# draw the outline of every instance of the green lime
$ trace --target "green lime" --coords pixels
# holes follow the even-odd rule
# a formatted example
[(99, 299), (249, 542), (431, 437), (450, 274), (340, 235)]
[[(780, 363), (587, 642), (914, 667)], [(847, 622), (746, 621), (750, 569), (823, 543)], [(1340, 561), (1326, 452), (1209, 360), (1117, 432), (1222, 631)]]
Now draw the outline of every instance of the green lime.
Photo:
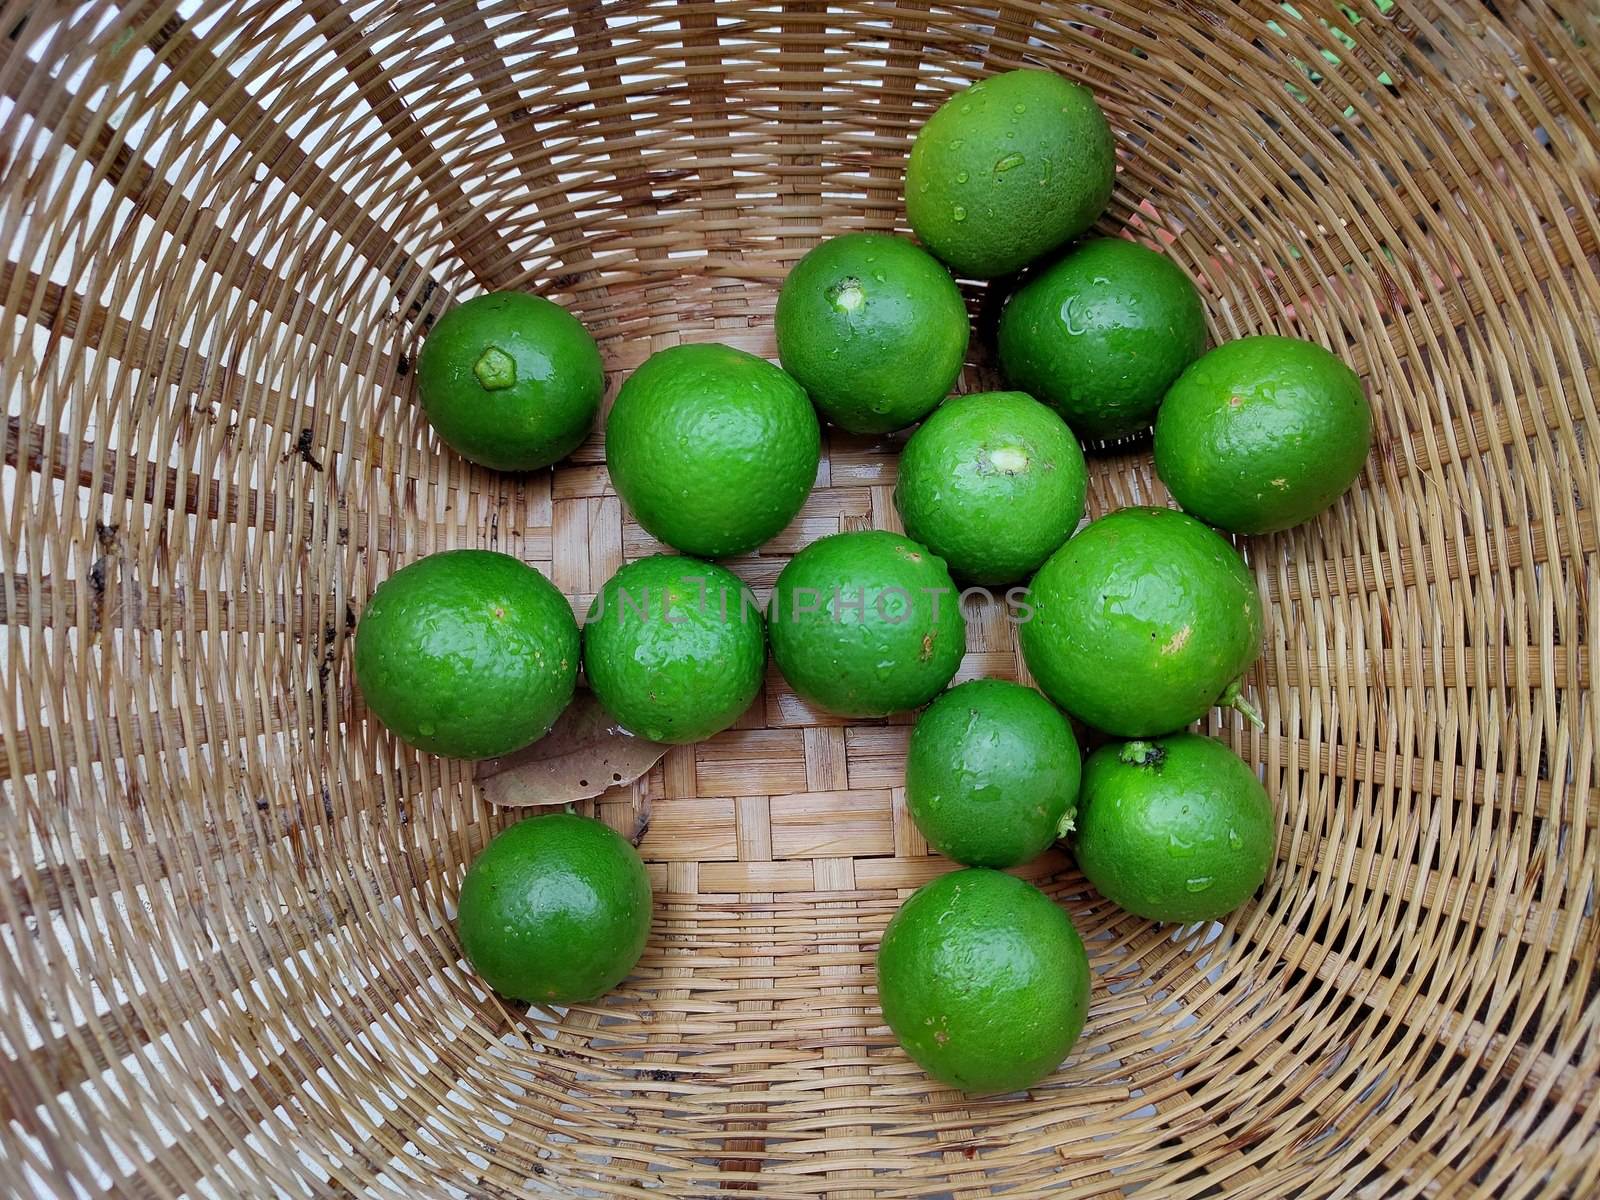
[(1372, 440), (1372, 413), (1358, 376), (1330, 352), (1312, 342), (1277, 336), (1253, 336), (1226, 343), (1207, 353), (1180, 376), (1167, 395), (1157, 420), (1154, 451), (1158, 474), (1184, 509), (1206, 522), (1237, 534), (1280, 531), (1311, 519), (1331, 506), (1361, 474)]
[(981, 584), (1005, 584), (1028, 576), (1069, 537), (1083, 515), (1086, 492), (1086, 464), (1077, 440), (1057, 415), (1020, 391), (962, 395), (946, 401), (910, 438), (901, 457), (895, 497), (907, 534), (944, 557), (955, 575)]
[(588, 683), (604, 707), (630, 732), (657, 742), (686, 743), (702, 740), (728, 727), (748, 708), (761, 689), (766, 655), (764, 623), (752, 593), (737, 576), (719, 566), (685, 557), (657, 555), (624, 566), (604, 585), (591, 606), (583, 632), (583, 662)]
[(1030, 1088), (1061, 1065), (1080, 1033), (1089, 1007), (1090, 973), (1085, 949), (1067, 913), (1031, 884), (994, 870), (966, 869), (937, 878), (908, 898), (886, 928), (877, 956), (878, 995), (886, 1023), (909, 1055), (934, 1079), (969, 1092), (1002, 1093)]
[(858, 232), (833, 238), (816, 246), (793, 267), (782, 286), (776, 307), (775, 329), (781, 365), (802, 385), (826, 418), (847, 431), (866, 434), (889, 432), (919, 421), (949, 393), (961, 370), (969, 338), (968, 314), (959, 290), (942, 264), (908, 241), (888, 235)]
[(906, 764), (906, 803), (916, 826), (935, 850), (968, 866), (1004, 868), (1020, 865), (1039, 855), (1069, 828), (1079, 786), (1080, 754), (1070, 723), (1044, 696), (1030, 688), (997, 679), (972, 680), (946, 691), (929, 705), (913, 729)]
[(856, 717), (879, 716), (919, 707), (947, 686), (965, 654), (965, 625), (957, 591), (942, 560), (917, 543), (888, 531), (861, 531), (826, 536), (804, 548), (782, 569), (773, 591), (768, 614), (773, 657), (785, 679), (801, 697), (835, 714)]
[(606, 457), (613, 484), (644, 530), (684, 553), (716, 559), (751, 551), (780, 532), (800, 510), (816, 478), (820, 455), (820, 430), (814, 410), (803, 389), (777, 366), (746, 352), (718, 343), (675, 346), (653, 354), (623, 383), (606, 426)]
[(457, 920), (459, 936), (468, 962), (494, 991), (509, 998), (536, 1003), (570, 1004), (592, 1001), (621, 982), (637, 964), (649, 935), (652, 905), (651, 883), (638, 851), (625, 838), (601, 822), (565, 811), (528, 818), (503, 830), (480, 853), (466, 873), (460, 893)]
[(954, 94), (926, 121), (912, 146), (906, 176), (906, 204), (909, 223), (921, 242), (962, 276), (984, 279), (1010, 274), (1083, 232), (1102, 214), (1113, 191), (1115, 156), (1113, 139), (1107, 120), (1089, 90), (1046, 70), (1026, 69), (995, 75)]
[(357, 632), (354, 658), (357, 681), (368, 710), (401, 739), (425, 752), (470, 759), (507, 755), (545, 734), (574, 693), (579, 657), (579, 632), (568, 601), (539, 571), (505, 554), (479, 550), (458, 550), (432, 554), (400, 569), (378, 587), (366, 605)]
[(1135, 915), (1158, 921), (1184, 923), (1219, 919), (1254, 894), (1266, 878), (1273, 857), (1274, 821), (1271, 803), (1257, 775), (1225, 744), (1197, 734), (1183, 733), (1159, 739), (1103, 746), (1087, 762), (1076, 823), (1075, 854), (1084, 875), (1107, 899)]
[(1091, 523), (1056, 552), (1033, 579), (1018, 632), (1026, 663), (1046, 695), (1090, 726), (1124, 738), (1168, 733), (1195, 721), (1218, 703), (1231, 704), (1257, 718), (1236, 692), (1238, 678), (1258, 654), (1262, 633), (1262, 607), (1252, 575), (1236, 551), (1218, 534), (1192, 518), (1169, 508), (1136, 507), (1120, 509)]
[(1077, 433), (1087, 438), (1112, 439), (1147, 428), (1170, 385), (1205, 350), (1205, 310), (1198, 292), (1184, 272), (1167, 257), (1123, 238), (1103, 238), (1085, 242), (1036, 275), (1009, 300), (999, 322), (998, 349), (1007, 381), (1053, 407)]
[(418, 393), (431, 425), (445, 443), (468, 460), (497, 470), (524, 471), (546, 467), (569, 455), (588, 435), (604, 391), (602, 360), (595, 341), (578, 320), (556, 304), (537, 296), (510, 291), (490, 293), (465, 301), (444, 314), (428, 334), (417, 363)]

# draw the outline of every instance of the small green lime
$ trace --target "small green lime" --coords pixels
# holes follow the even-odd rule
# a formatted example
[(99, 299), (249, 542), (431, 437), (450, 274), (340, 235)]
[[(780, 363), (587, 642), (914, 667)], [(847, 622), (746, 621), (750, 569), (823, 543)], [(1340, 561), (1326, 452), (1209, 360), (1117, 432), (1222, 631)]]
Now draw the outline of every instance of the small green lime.
[(935, 879), (908, 898), (886, 928), (877, 957), (878, 994), (886, 1023), (909, 1055), (934, 1079), (972, 1093), (1002, 1093), (1030, 1088), (1056, 1069), (1069, 1053), (1084, 1025), (1090, 993), (1090, 971), (1083, 944), (1067, 914), (1034, 886), (998, 871), (966, 868)]
[(585, 677), (597, 698), (627, 731), (657, 742), (686, 743), (701, 740), (728, 727), (748, 708), (761, 689), (766, 653), (764, 622), (752, 593), (734, 574), (719, 566), (685, 557), (656, 555), (623, 567), (604, 585), (591, 606), (583, 632)]
[(1266, 878), (1273, 856), (1274, 822), (1271, 803), (1257, 775), (1226, 745), (1208, 737), (1186, 733), (1153, 740), (1103, 746), (1088, 759), (1076, 822), (1075, 855), (1084, 875), (1107, 899), (1135, 915), (1159, 921), (1185, 923), (1220, 919), (1255, 893)]
[(1069, 721), (1039, 692), (1005, 680), (972, 680), (946, 691), (928, 706), (913, 730), (906, 762), (906, 802), (914, 823), (935, 850), (968, 866), (1007, 868), (1027, 862), (1046, 850), (1067, 828), (1079, 788), (1080, 753)]
[(929, 118), (916, 137), (908, 162), (905, 196), (909, 223), (921, 242), (962, 276), (985, 279), (1012, 273), (1086, 230), (1102, 214), (1113, 190), (1115, 157), (1113, 136), (1101, 110), (1089, 90), (1048, 71), (1026, 68), (995, 75), (954, 94)]
[(907, 534), (946, 559), (953, 574), (979, 584), (1003, 584), (1026, 577), (1069, 537), (1084, 513), (1087, 471), (1079, 443), (1057, 415), (1020, 391), (962, 395), (944, 402), (910, 438), (901, 456), (895, 497)]
[(610, 479), (645, 531), (686, 554), (720, 559), (751, 551), (780, 532), (799, 511), (815, 481), (820, 457), (820, 431), (816, 414), (803, 389), (777, 366), (746, 352), (717, 343), (676, 346), (653, 354), (623, 384), (606, 425), (606, 453)]
[(887, 235), (859, 232), (828, 239), (811, 250), (792, 268), (780, 291), (774, 319), (780, 361), (830, 421), (847, 431), (867, 434), (893, 431), (920, 420), (948, 394), (961, 370), (969, 338), (968, 314), (959, 290), (943, 265), (907, 240)]
[(524, 471), (546, 467), (569, 455), (589, 433), (604, 390), (602, 361), (596, 342), (577, 319), (549, 300), (519, 292), (495, 292), (469, 299), (444, 314), (428, 334), (417, 363), (418, 392), (429, 421), (444, 442), (468, 460), (497, 470)]
[(464, 953), (474, 969), (495, 992), (513, 999), (542, 1004), (572, 1004), (594, 1000), (620, 983), (638, 963), (648, 938), (653, 907), (649, 876), (637, 850), (626, 839), (599, 821), (562, 811), (528, 818), (503, 830), (485, 847), (466, 872), (459, 897), (457, 926)]
[(1311, 342), (1278, 336), (1252, 336), (1226, 343), (1209, 352), (1181, 375), (1168, 393), (1157, 420), (1154, 450), (1158, 473), (1184, 509), (1208, 523), (1241, 534), (1274, 532), (1307, 521), (1330, 507), (1360, 475), (1372, 442), (1372, 412), (1358, 376), (1329, 351)]
[(1118, 510), (1091, 523), (1056, 552), (1032, 580), (1018, 635), (1027, 665), (1046, 695), (1090, 726), (1125, 738), (1169, 733), (1198, 719), (1219, 702), (1246, 708), (1233, 686), (1258, 653), (1262, 634), (1262, 607), (1254, 580), (1238, 553), (1218, 534), (1192, 518), (1169, 508), (1132, 507)]
[(568, 601), (539, 571), (507, 555), (479, 549), (435, 553), (402, 568), (378, 587), (367, 604), (358, 627), (354, 658), (357, 681), (368, 709), (403, 741), (425, 751), (469, 760), (512, 753), (543, 735), (573, 696), (579, 660), (579, 631)]
[(1085, 241), (1029, 281), (1007, 302), (998, 330), (999, 357), (1009, 383), (1053, 407), (1080, 436), (1110, 440), (1148, 427), (1171, 383), (1205, 350), (1205, 308), (1193, 283), (1170, 259), (1145, 247), (1118, 237)]
[(827, 536), (805, 547), (782, 569), (773, 591), (768, 615), (773, 657), (785, 679), (801, 697), (837, 715), (863, 717), (884, 715), (924, 705), (950, 682), (965, 653), (965, 624), (958, 593), (943, 561), (924, 547), (900, 535), (883, 531), (860, 531)]

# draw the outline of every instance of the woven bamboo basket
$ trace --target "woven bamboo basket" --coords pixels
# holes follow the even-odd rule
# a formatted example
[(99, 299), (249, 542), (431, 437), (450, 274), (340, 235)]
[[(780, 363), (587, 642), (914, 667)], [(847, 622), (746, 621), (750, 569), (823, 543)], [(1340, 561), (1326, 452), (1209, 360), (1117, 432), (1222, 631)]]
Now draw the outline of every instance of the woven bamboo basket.
[[(1592, 653), (1596, 640), (1600, 28), (1588, 3), (1439, 4), (1435, 0), (949, 5), (497, 0), (0, 2), (0, 232), (4, 429), (0, 956), (0, 1191), (52, 1197), (460, 1197), (763, 1194), (775, 1197), (1593, 1197), (1600, 1194), (1600, 823)], [(903, 228), (902, 169), (911, 134), (951, 88), (1022, 63), (1050, 66), (1094, 87), (1118, 136), (1118, 189), (1101, 226), (1163, 248), (1201, 284), (1215, 339), (1273, 330), (1317, 339), (1357, 367), (1377, 406), (1376, 451), (1355, 490), (1311, 526), (1243, 543), (1270, 612), (1265, 649), (1248, 682), (1266, 726), (1210, 725), (1265, 772), (1281, 828), (1265, 891), (1221, 926), (1174, 932), (1113, 910), (1057, 852), (1024, 871), (1069, 909), (1089, 945), (1096, 985), (1086, 1035), (1062, 1069), (1029, 1095), (974, 1100), (932, 1084), (893, 1044), (874, 1002), (872, 952), (899, 899), (943, 869), (906, 817), (901, 783), (908, 719), (845, 723), (807, 708), (775, 675), (740, 724), (584, 806), (641, 841), (658, 894), (651, 947), (624, 987), (592, 1006), (530, 1011), (489, 996), (461, 962), (450, 919), (464, 864), (514, 813), (485, 803), (467, 765), (412, 753), (367, 719), (352, 682), (351, 631), (366, 596), (398, 566), (444, 547), (495, 546), (539, 566), (581, 607), (619, 564), (657, 549), (609, 490), (599, 434), (557, 469), (521, 478), (474, 469), (436, 443), (415, 404), (409, 369), (426, 328), (450, 304), (486, 288), (529, 288), (571, 307), (602, 340), (611, 388), (654, 349), (716, 339), (772, 357), (774, 292), (788, 267), (822, 235)], [(816, 492), (784, 535), (733, 566), (764, 595), (788, 554), (826, 532), (897, 526), (891, 495), (900, 441), (829, 434)], [(1092, 453), (1090, 512), (1165, 499), (1144, 444)], [(1026, 677), (1009, 626), (997, 606), (975, 608), (963, 676)], [(1000, 293), (971, 287), (978, 335), (963, 389), (998, 384), (983, 335)]]

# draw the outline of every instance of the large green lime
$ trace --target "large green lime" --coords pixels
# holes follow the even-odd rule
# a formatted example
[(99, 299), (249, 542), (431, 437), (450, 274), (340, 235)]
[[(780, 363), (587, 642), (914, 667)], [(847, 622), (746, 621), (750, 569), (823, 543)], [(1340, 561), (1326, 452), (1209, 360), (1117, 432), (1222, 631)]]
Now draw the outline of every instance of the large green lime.
[(606, 456), (613, 485), (646, 531), (684, 553), (715, 559), (748, 552), (779, 533), (798, 513), (815, 481), (820, 455), (820, 431), (815, 411), (802, 388), (779, 368), (751, 354), (718, 343), (672, 347), (653, 354), (622, 385), (606, 427)]
[(948, 394), (960, 372), (969, 338), (968, 316), (961, 294), (945, 268), (910, 241), (882, 234), (855, 233), (824, 240), (801, 259), (786, 277), (776, 306), (775, 328), (780, 360), (831, 422), (854, 433), (883, 433), (920, 420)]
[(1069, 537), (1083, 515), (1086, 492), (1086, 467), (1079, 443), (1059, 417), (1032, 398), (1016, 391), (964, 395), (947, 401), (911, 436), (902, 454), (895, 497), (907, 534), (945, 558), (953, 574), (978, 584), (1003, 584), (1027, 577)]
[(906, 801), (911, 817), (931, 847), (968, 866), (1004, 868), (1023, 864), (1043, 852), (1069, 827), (1080, 779), (1080, 752), (1069, 722), (1044, 696), (1030, 688), (1002, 680), (985, 679), (966, 682), (943, 693), (928, 706), (913, 730), (906, 762)]
[(1115, 157), (1112, 133), (1091, 92), (1051, 72), (1027, 68), (989, 77), (952, 96), (927, 121), (914, 141), (905, 178), (908, 222), (922, 242), (961, 276), (991, 278), (1012, 273), (1083, 232), (1101, 215), (1112, 193)]
[(649, 934), (652, 905), (651, 883), (639, 853), (626, 839), (601, 822), (562, 811), (533, 817), (506, 828), (485, 847), (466, 873), (459, 898), (457, 924), (465, 956), (491, 989), (509, 998), (544, 1004), (568, 1004), (592, 1001), (621, 982), (639, 961)]
[(480, 549), (435, 553), (406, 566), (381, 584), (368, 602), (358, 627), (354, 657), (357, 681), (368, 709), (399, 738), (424, 751), (468, 759), (503, 755), (523, 747), (545, 733), (573, 696), (579, 660), (579, 634), (570, 605), (557, 589), (535, 569), (507, 555)]
[(1272, 859), (1274, 836), (1273, 808), (1259, 779), (1227, 746), (1211, 738), (1185, 733), (1158, 739), (1103, 746), (1088, 759), (1076, 821), (1075, 856), (1086, 877), (1107, 898), (1131, 913), (1154, 920), (1185, 923), (1218, 919), (1253, 895), (1266, 878)]
[(1262, 608), (1254, 580), (1239, 554), (1219, 535), (1185, 514), (1165, 508), (1135, 507), (1118, 510), (1091, 523), (1052, 556), (1033, 579), (1018, 634), (1026, 662), (1045, 693), (1088, 725), (1127, 738), (1172, 732), (1198, 719), (1217, 703), (1243, 704), (1233, 686), (1258, 653), (1262, 634)]
[(1108, 440), (1147, 428), (1172, 382), (1205, 350), (1205, 310), (1194, 284), (1169, 258), (1120, 237), (1084, 242), (1033, 278), (1010, 299), (1002, 315), (998, 336), (999, 355), (1009, 383), (1053, 407), (1079, 435)]
[(877, 954), (878, 994), (885, 1020), (905, 1051), (935, 1079), (966, 1091), (980, 1093), (1010, 1092), (1032, 1087), (1061, 1064), (1082, 1030), (1089, 1002), (1090, 974), (1084, 946), (1066, 913), (1033, 885), (994, 870), (968, 869), (942, 876), (914, 893), (889, 923)]
[(879, 716), (920, 706), (947, 686), (965, 653), (965, 625), (957, 591), (942, 560), (917, 543), (888, 531), (838, 533), (813, 542), (794, 557), (778, 576), (769, 606), (769, 632), (774, 660), (787, 681), (801, 697), (833, 713), (846, 716)]
[(658, 554), (623, 567), (603, 587), (590, 608), (583, 632), (585, 675), (597, 698), (625, 729), (656, 742), (685, 743), (701, 740), (733, 724), (760, 692), (766, 655), (763, 618), (750, 590), (727, 569), (690, 558)]
[(446, 312), (432, 328), (420, 353), (417, 368), (419, 395), (428, 419), (443, 441), (468, 460), (499, 470), (520, 471), (545, 467), (569, 455), (589, 433), (604, 389), (602, 362), (596, 343), (580, 322), (559, 306), (543, 298), (518, 292), (497, 292), (475, 297)]
[(1372, 413), (1358, 376), (1334, 355), (1312, 342), (1276, 336), (1256, 336), (1225, 343), (1205, 355), (1180, 376), (1167, 395), (1157, 420), (1154, 451), (1158, 473), (1185, 510), (1211, 524), (1236, 533), (1270, 533), (1304, 522), (1326, 510), (1358, 477), (1367, 457), (1372, 438)]

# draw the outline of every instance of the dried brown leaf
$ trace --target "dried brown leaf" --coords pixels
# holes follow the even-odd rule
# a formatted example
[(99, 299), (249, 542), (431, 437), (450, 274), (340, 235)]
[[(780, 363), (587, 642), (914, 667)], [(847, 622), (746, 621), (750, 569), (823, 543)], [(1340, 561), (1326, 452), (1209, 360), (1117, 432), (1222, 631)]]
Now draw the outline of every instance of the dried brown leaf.
[(669, 747), (626, 732), (611, 717), (589, 691), (580, 691), (547, 735), (526, 748), (509, 755), (479, 761), (475, 772), (487, 800), (502, 806), (557, 805), (597, 796), (609, 788), (634, 782), (659, 760)]

